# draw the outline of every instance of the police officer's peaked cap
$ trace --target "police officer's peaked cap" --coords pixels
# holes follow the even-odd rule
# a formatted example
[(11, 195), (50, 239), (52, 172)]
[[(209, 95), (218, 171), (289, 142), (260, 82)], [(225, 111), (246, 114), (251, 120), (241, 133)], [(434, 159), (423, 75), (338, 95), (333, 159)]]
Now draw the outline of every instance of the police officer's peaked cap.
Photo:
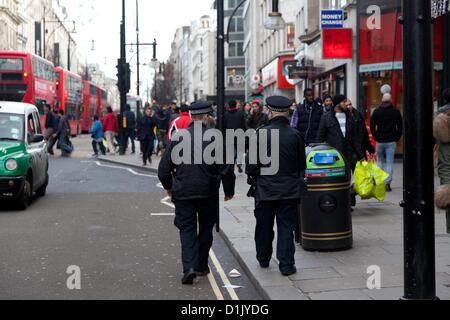
[(287, 112), (292, 105), (292, 100), (282, 96), (273, 96), (266, 99), (266, 102), (268, 106), (269, 110), (276, 112)]
[(196, 101), (190, 105), (189, 110), (190, 111), (192, 115), (198, 115), (207, 114), (213, 112), (212, 105), (212, 103), (211, 102), (201, 101)]

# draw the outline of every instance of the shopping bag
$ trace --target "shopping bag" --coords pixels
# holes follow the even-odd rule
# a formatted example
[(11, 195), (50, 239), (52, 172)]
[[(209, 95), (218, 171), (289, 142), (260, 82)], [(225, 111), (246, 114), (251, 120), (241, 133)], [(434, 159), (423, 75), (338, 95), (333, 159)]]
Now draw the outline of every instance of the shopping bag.
[(389, 177), (389, 174), (384, 171), (379, 167), (375, 161), (371, 161), (369, 164), (370, 168), (370, 171), (374, 181), (375, 186), (374, 187), (374, 191), (373, 195), (378, 201), (382, 202), (385, 200), (386, 192), (386, 182)]
[(355, 190), (360, 197), (364, 200), (371, 199), (373, 196), (373, 187), (374, 189), (373, 178), (370, 169), (369, 162), (365, 161), (361, 161), (357, 163), (355, 174)]

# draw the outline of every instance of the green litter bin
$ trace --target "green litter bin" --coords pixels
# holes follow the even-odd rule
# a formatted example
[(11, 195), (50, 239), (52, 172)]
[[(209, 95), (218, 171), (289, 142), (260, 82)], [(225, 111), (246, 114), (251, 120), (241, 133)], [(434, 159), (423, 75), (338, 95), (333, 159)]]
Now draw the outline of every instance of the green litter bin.
[(320, 145), (309, 146), (306, 151), (307, 155), (307, 169), (305, 173), (306, 179), (307, 192), (302, 200), (300, 214), (301, 243), (305, 251), (333, 251), (346, 250), (352, 248), (353, 244), (353, 238), (351, 208), (350, 202), (351, 174), (342, 155), (336, 150), (327, 145)]

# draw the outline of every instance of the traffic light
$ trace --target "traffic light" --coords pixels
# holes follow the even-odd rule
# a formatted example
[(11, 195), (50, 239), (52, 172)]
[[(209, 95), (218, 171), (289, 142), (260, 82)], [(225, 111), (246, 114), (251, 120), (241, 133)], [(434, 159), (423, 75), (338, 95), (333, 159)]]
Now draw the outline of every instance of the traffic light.
[(131, 74), (130, 65), (129, 63), (125, 63), (123, 66), (123, 68), (124, 80), (123, 78), (124, 84), (125, 92), (129, 92), (131, 88)]
[(117, 86), (119, 89), (119, 91), (122, 91), (124, 87), (123, 86), (123, 76), (122, 61), (120, 58), (116, 67), (118, 72), (116, 75), (118, 80), (117, 85)]
[(130, 91), (131, 87), (131, 72), (129, 63), (123, 63), (119, 58), (118, 63), (117, 67), (116, 65), (118, 71), (117, 75), (118, 79), (117, 85), (120, 91), (125, 91), (123, 92), (128, 93)]

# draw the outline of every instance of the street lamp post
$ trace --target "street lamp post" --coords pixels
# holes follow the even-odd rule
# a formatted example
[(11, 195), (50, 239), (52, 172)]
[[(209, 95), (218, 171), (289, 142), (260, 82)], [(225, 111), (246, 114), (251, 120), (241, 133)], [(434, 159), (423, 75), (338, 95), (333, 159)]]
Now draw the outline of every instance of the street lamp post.
[(404, 199), (401, 204), (404, 209), (404, 232), (405, 292), (404, 299), (411, 300), (436, 299), (435, 227), (434, 187), (433, 144), (429, 142), (433, 140), (433, 83), (431, 2), (420, 0), (403, 0), (403, 16), (399, 21), (404, 24), (404, 66), (403, 70), (404, 74), (405, 153), (404, 158)]
[[(224, 20), (224, 0), (216, 0), (217, 18), (217, 105), (218, 109), (217, 122), (218, 129), (224, 133), (225, 97), (225, 41), (229, 39), (228, 33), (225, 35)], [(281, 14), (279, 11), (278, 0), (272, 0), (272, 11), (269, 15), (269, 20), (272, 16), (271, 24), (265, 23), (265, 29), (279, 30), (285, 27), (285, 24)], [(241, 6), (246, 2), (246, 0), (242, 0), (234, 11), (230, 18), (228, 29), (229, 32), (230, 27), (233, 17)], [(218, 203), (217, 208), (217, 220), (216, 229), (218, 233), (220, 229), (219, 212)]]

